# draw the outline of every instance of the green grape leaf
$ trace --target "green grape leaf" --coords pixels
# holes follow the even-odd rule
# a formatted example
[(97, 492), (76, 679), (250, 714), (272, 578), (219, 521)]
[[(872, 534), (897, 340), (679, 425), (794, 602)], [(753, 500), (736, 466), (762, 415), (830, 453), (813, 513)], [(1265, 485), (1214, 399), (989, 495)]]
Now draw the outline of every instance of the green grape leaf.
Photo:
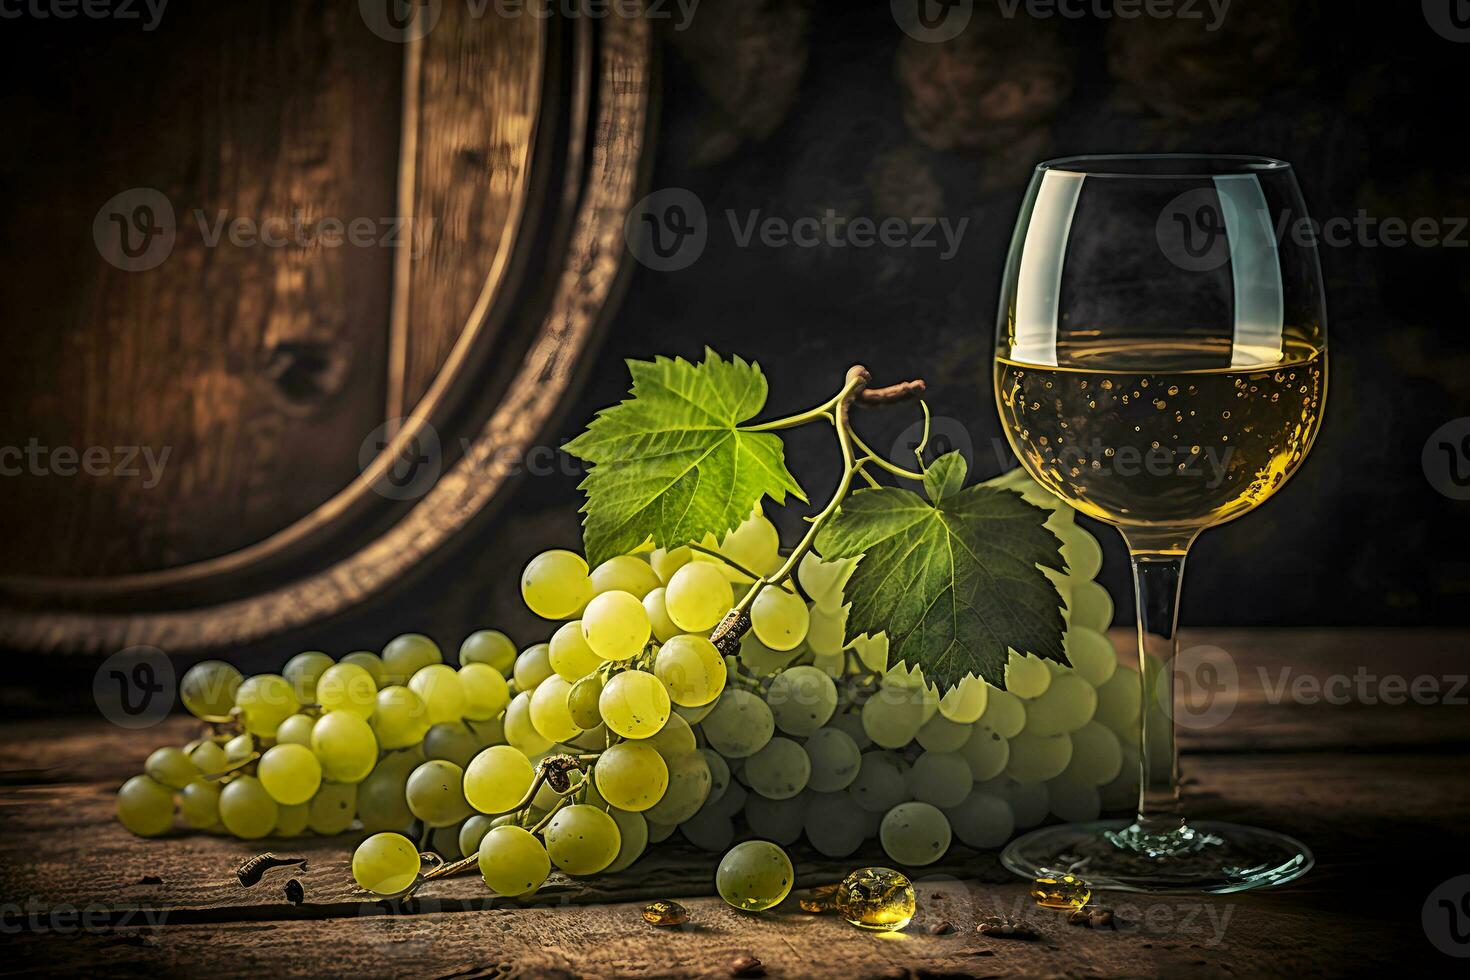
[(1040, 566), (1063, 570), (1059, 539), (1044, 525), (1049, 512), (1028, 503), (1014, 491), (980, 486), (962, 489), (967, 467), (958, 453), (950, 453), (929, 465), (924, 486), (933, 503), (907, 489), (886, 487), (854, 493), (819, 535), (815, 545), (824, 560), (861, 557), (844, 590), (852, 604), (847, 623), (848, 637), (887, 631), (892, 662), (921, 666), (927, 678), (943, 688), (953, 687), (969, 672), (1002, 687), (1009, 648), (1064, 663), (1062, 599)]
[(728, 362), (709, 349), (697, 366), (681, 358), (627, 362), (632, 376), (632, 397), (600, 412), (583, 433), (563, 447), (567, 452), (593, 464), (581, 485), (587, 499), (583, 507), (586, 556), (594, 565), (610, 557), (632, 551), (652, 537), (655, 547), (670, 547), (730, 531), (747, 518), (765, 495), (781, 505), (788, 493), (806, 502), (805, 494), (785, 465), (783, 443), (776, 434), (744, 431), (739, 426), (763, 410), (769, 389), (759, 366), (736, 357)]

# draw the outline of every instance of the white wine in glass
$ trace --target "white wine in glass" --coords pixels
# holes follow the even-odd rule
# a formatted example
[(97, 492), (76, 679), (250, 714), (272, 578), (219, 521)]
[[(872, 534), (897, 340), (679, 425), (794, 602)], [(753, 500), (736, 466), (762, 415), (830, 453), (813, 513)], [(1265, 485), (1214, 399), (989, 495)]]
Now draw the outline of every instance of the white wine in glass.
[(1102, 888), (1229, 892), (1290, 881), (1312, 866), (1310, 850), (1286, 835), (1251, 827), (1185, 819), (1180, 809), (1174, 723), (1177, 610), (1185, 558), (1200, 531), (1244, 514), (1274, 494), (1302, 464), (1322, 421), (1327, 379), (1326, 315), (1316, 251), (1308, 239), (1277, 234), (1307, 216), (1290, 166), (1269, 158), (1163, 155), (1069, 158), (1039, 165), (1018, 220), (1003, 285), (995, 363), (995, 394), (1005, 434), (1025, 469), (1045, 488), (1087, 515), (1118, 527), (1130, 551), (1137, 600), (1141, 686), (1141, 790), (1137, 819), (1042, 828), (1014, 841), (1002, 856), (1007, 866), (1026, 877), (1067, 870)]

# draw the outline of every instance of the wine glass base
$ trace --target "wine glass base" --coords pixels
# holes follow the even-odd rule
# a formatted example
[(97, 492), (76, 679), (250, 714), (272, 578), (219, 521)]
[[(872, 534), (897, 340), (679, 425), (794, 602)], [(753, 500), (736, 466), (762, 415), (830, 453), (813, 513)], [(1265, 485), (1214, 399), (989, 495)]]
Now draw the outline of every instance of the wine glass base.
[(1059, 871), (1074, 874), (1096, 889), (1141, 892), (1229, 893), (1283, 884), (1304, 875), (1314, 864), (1314, 856), (1304, 844), (1288, 836), (1267, 830), (1223, 822), (1201, 821), (1167, 833), (1150, 834), (1125, 819), (1045, 827), (1019, 837), (1008, 845), (1000, 857), (1005, 867), (1029, 881)]

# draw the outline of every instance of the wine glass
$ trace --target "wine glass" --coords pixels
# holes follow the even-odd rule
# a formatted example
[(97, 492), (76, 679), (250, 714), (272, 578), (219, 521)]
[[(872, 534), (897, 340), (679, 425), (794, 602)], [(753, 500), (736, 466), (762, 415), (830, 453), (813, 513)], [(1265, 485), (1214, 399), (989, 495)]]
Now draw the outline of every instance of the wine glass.
[(1042, 486), (1081, 512), (1118, 527), (1129, 550), (1136, 593), (1141, 686), (1140, 795), (1137, 819), (1044, 827), (1013, 841), (1003, 854), (1004, 865), (1027, 878), (1066, 870), (1099, 887), (1127, 890), (1229, 892), (1290, 881), (1312, 867), (1312, 854), (1301, 842), (1269, 830), (1211, 821), (1188, 821), (1180, 808), (1175, 691), (1192, 680), (1177, 669), (1177, 609), (1186, 554), (1201, 531), (1245, 514), (1276, 492), (1302, 463), (1319, 428), (1326, 392), (1326, 328), (1321, 270), (1301, 194), (1290, 166), (1280, 160), (1249, 156), (1119, 155), (1064, 158), (1037, 166), (1018, 219), (1002, 284), (995, 363), (995, 393), (1004, 432), (1025, 469)]

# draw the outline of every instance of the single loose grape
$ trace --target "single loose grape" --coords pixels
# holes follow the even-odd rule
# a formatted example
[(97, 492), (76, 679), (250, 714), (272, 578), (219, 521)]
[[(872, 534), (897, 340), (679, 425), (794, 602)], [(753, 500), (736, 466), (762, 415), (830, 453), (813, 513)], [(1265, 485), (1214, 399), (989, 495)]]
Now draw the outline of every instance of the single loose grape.
[(601, 674), (593, 673), (582, 678), (573, 684), (567, 698), (568, 710), (575, 725), (584, 730), (594, 728), (602, 723), (599, 703), (605, 680)]
[(805, 737), (826, 725), (836, 711), (838, 697), (835, 684), (827, 674), (813, 666), (797, 666), (784, 671), (771, 682), (766, 699), (771, 709), (776, 727), (790, 735)]
[(466, 766), (481, 748), (478, 738), (463, 722), (444, 722), (431, 726), (424, 739), (423, 748), (426, 760), (437, 759), (451, 762), (462, 767)]
[(747, 911), (761, 911), (778, 905), (790, 892), (794, 879), (794, 869), (788, 856), (780, 847), (767, 841), (754, 840), (743, 842), (730, 849), (721, 860), (716, 872), (716, 885), (721, 897), (733, 907)]
[(518, 657), (513, 668), (513, 678), (519, 690), (523, 692), (529, 692), (547, 678), (555, 674), (549, 659), (549, 643), (539, 643), (527, 648)]
[(639, 557), (631, 555), (620, 555), (606, 560), (590, 573), (592, 586), (595, 595), (618, 590), (629, 593), (641, 599), (662, 583), (648, 562)]
[(512, 640), (502, 631), (491, 629), (483, 629), (470, 634), (462, 643), (459, 653), (459, 662), (462, 667), (474, 663), (483, 664), (493, 668), (504, 676), (509, 674), (514, 664), (518, 651)]
[(884, 816), (879, 833), (880, 841), (886, 853), (896, 862), (913, 867), (928, 865), (936, 861), (946, 853), (950, 845), (952, 833), (948, 820), (938, 808), (923, 802), (908, 802), (895, 806)]
[(244, 680), (235, 693), (235, 704), (240, 710), (241, 721), (248, 733), (265, 737), (273, 735), (282, 721), (297, 711), (300, 705), (291, 685), (283, 676), (272, 674), (259, 674)]
[(530, 705), (530, 718), (533, 726), (542, 737), (553, 743), (569, 741), (582, 732), (572, 719), (568, 705), (571, 683), (559, 676), (553, 676), (542, 682), (532, 693)]
[(207, 660), (194, 665), (184, 675), (180, 683), (179, 694), (187, 710), (197, 717), (207, 720), (224, 720), (235, 705), (236, 692), (244, 680), (241, 672), (230, 664), (217, 660)]
[(386, 750), (406, 748), (418, 744), (426, 734), (430, 725), (426, 708), (421, 698), (409, 688), (395, 685), (384, 688), (376, 696), (374, 713), (371, 718), (371, 725), (381, 748)]
[(282, 674), (291, 684), (297, 699), (303, 704), (316, 703), (316, 689), (319, 678), (334, 663), (331, 657), (321, 651), (308, 651), (293, 656), (284, 666)]
[(770, 707), (754, 693), (738, 688), (732, 688), (722, 694), (713, 711), (702, 721), (702, 730), (711, 747), (728, 759), (745, 758), (753, 754), (769, 741), (774, 732), (774, 719)]
[(261, 784), (274, 801), (283, 805), (294, 805), (308, 802), (315, 794), (322, 780), (323, 767), (311, 750), (298, 744), (283, 744), (267, 749), (259, 761), (257, 774)]
[(521, 582), (522, 597), (529, 609), (538, 616), (552, 620), (573, 618), (593, 596), (593, 587), (586, 562), (581, 556), (567, 550), (551, 550), (539, 554), (529, 562), (522, 573)]
[(226, 829), (235, 836), (242, 839), (255, 839), (268, 835), (276, 825), (279, 811), (277, 802), (271, 797), (258, 778), (245, 774), (232, 780), (222, 789), (219, 802), (220, 818)]
[(616, 591), (599, 594), (588, 603), (580, 621), (582, 635), (588, 647), (602, 659), (608, 661), (622, 661), (638, 655), (648, 643), (651, 633), (651, 625), (640, 598), (628, 592)]
[(668, 691), (660, 680), (651, 673), (638, 670), (626, 670), (614, 675), (605, 685), (599, 698), (599, 710), (604, 721), (613, 732), (626, 738), (646, 738), (658, 732), (668, 720), (671, 710), (671, 703)]
[(196, 779), (184, 787), (179, 794), (179, 811), (186, 825), (193, 829), (206, 829), (212, 827), (219, 822), (219, 802), (222, 786), (216, 781), (201, 779)]
[(718, 567), (704, 562), (689, 562), (674, 572), (665, 589), (665, 607), (670, 619), (684, 631), (695, 633), (708, 631), (718, 624), (731, 607), (732, 594), (729, 582)]
[(519, 805), (535, 779), (534, 767), (525, 754), (509, 744), (482, 749), (464, 770), (464, 795), (469, 805), (482, 814), (501, 814)]
[(582, 633), (582, 621), (574, 620), (562, 625), (553, 635), (548, 646), (548, 660), (554, 672), (567, 681), (573, 683), (592, 672), (604, 662), (587, 643)]
[(752, 628), (756, 635), (767, 647), (777, 651), (787, 651), (795, 649), (806, 637), (810, 623), (810, 613), (805, 601), (799, 595), (778, 587), (768, 587), (761, 590), (751, 606), (751, 618)]
[(396, 833), (378, 833), (364, 840), (355, 850), (352, 860), (353, 877), (359, 886), (375, 894), (387, 896), (400, 893), (413, 884), (419, 874), (421, 863), (418, 850), (408, 838)]
[(669, 777), (667, 764), (657, 750), (644, 743), (629, 741), (615, 744), (604, 751), (596, 762), (594, 770), (595, 783), (599, 793), (612, 806), (631, 812), (641, 812), (656, 804), (663, 796), (668, 784)]
[(138, 836), (149, 837), (159, 836), (171, 828), (173, 813), (173, 795), (169, 788), (146, 775), (139, 775), (129, 779), (118, 792), (116, 809), (119, 820), (126, 828)]
[(343, 656), (337, 663), (353, 665), (367, 670), (377, 690), (388, 685), (385, 667), (381, 657), (376, 653), (368, 651), (355, 651)]
[(523, 690), (513, 698), (507, 708), (504, 718), (504, 735), (508, 744), (520, 750), (528, 756), (538, 756), (549, 751), (553, 743), (540, 734), (533, 725), (530, 714), (531, 701), (533, 692)]
[(506, 679), (500, 671), (490, 665), (481, 663), (469, 663), (459, 668), (458, 677), (464, 698), (463, 714), (465, 718), (474, 721), (490, 721), (500, 716), (508, 705), (510, 696)]
[(666, 687), (673, 702), (681, 706), (696, 707), (710, 703), (724, 690), (727, 677), (727, 669), (723, 657), (711, 641), (704, 636), (692, 634), (680, 634), (662, 645), (655, 659), (654, 674)]
[(320, 761), (322, 777), (335, 782), (356, 783), (365, 778), (377, 763), (379, 750), (378, 741), (370, 724), (358, 715), (346, 712), (331, 712), (318, 719), (312, 730), (311, 750)]
[(200, 776), (200, 770), (182, 749), (174, 747), (161, 747), (150, 754), (145, 764), (145, 773), (154, 780), (172, 789), (181, 789)]
[(609, 866), (618, 855), (620, 841), (617, 823), (605, 812), (587, 804), (576, 804), (560, 809), (551, 819), (545, 831), (546, 850), (552, 862), (562, 871), (571, 875), (590, 875), (599, 873)]
[(411, 813), (430, 827), (440, 827), (456, 824), (470, 815), (472, 809), (466, 799), (464, 788), (464, 769), (443, 760), (431, 760), (420, 765), (411, 773), (406, 786), (406, 797)]
[(409, 633), (396, 637), (385, 646), (382, 655), (386, 681), (392, 685), (406, 685), (411, 677), (424, 667), (444, 662), (439, 646), (429, 637), (423, 634)]
[(484, 881), (495, 893), (508, 897), (529, 896), (540, 888), (549, 874), (551, 863), (547, 850), (538, 839), (525, 829), (515, 826), (496, 826), (483, 836), (478, 849), (478, 864)]
[(378, 688), (370, 672), (359, 664), (343, 662), (331, 665), (322, 672), (315, 685), (315, 700), (325, 712), (345, 711), (366, 719), (375, 711)]
[(308, 825), (315, 833), (329, 836), (345, 832), (351, 827), (357, 807), (357, 783), (338, 783), (324, 781), (309, 805)]

